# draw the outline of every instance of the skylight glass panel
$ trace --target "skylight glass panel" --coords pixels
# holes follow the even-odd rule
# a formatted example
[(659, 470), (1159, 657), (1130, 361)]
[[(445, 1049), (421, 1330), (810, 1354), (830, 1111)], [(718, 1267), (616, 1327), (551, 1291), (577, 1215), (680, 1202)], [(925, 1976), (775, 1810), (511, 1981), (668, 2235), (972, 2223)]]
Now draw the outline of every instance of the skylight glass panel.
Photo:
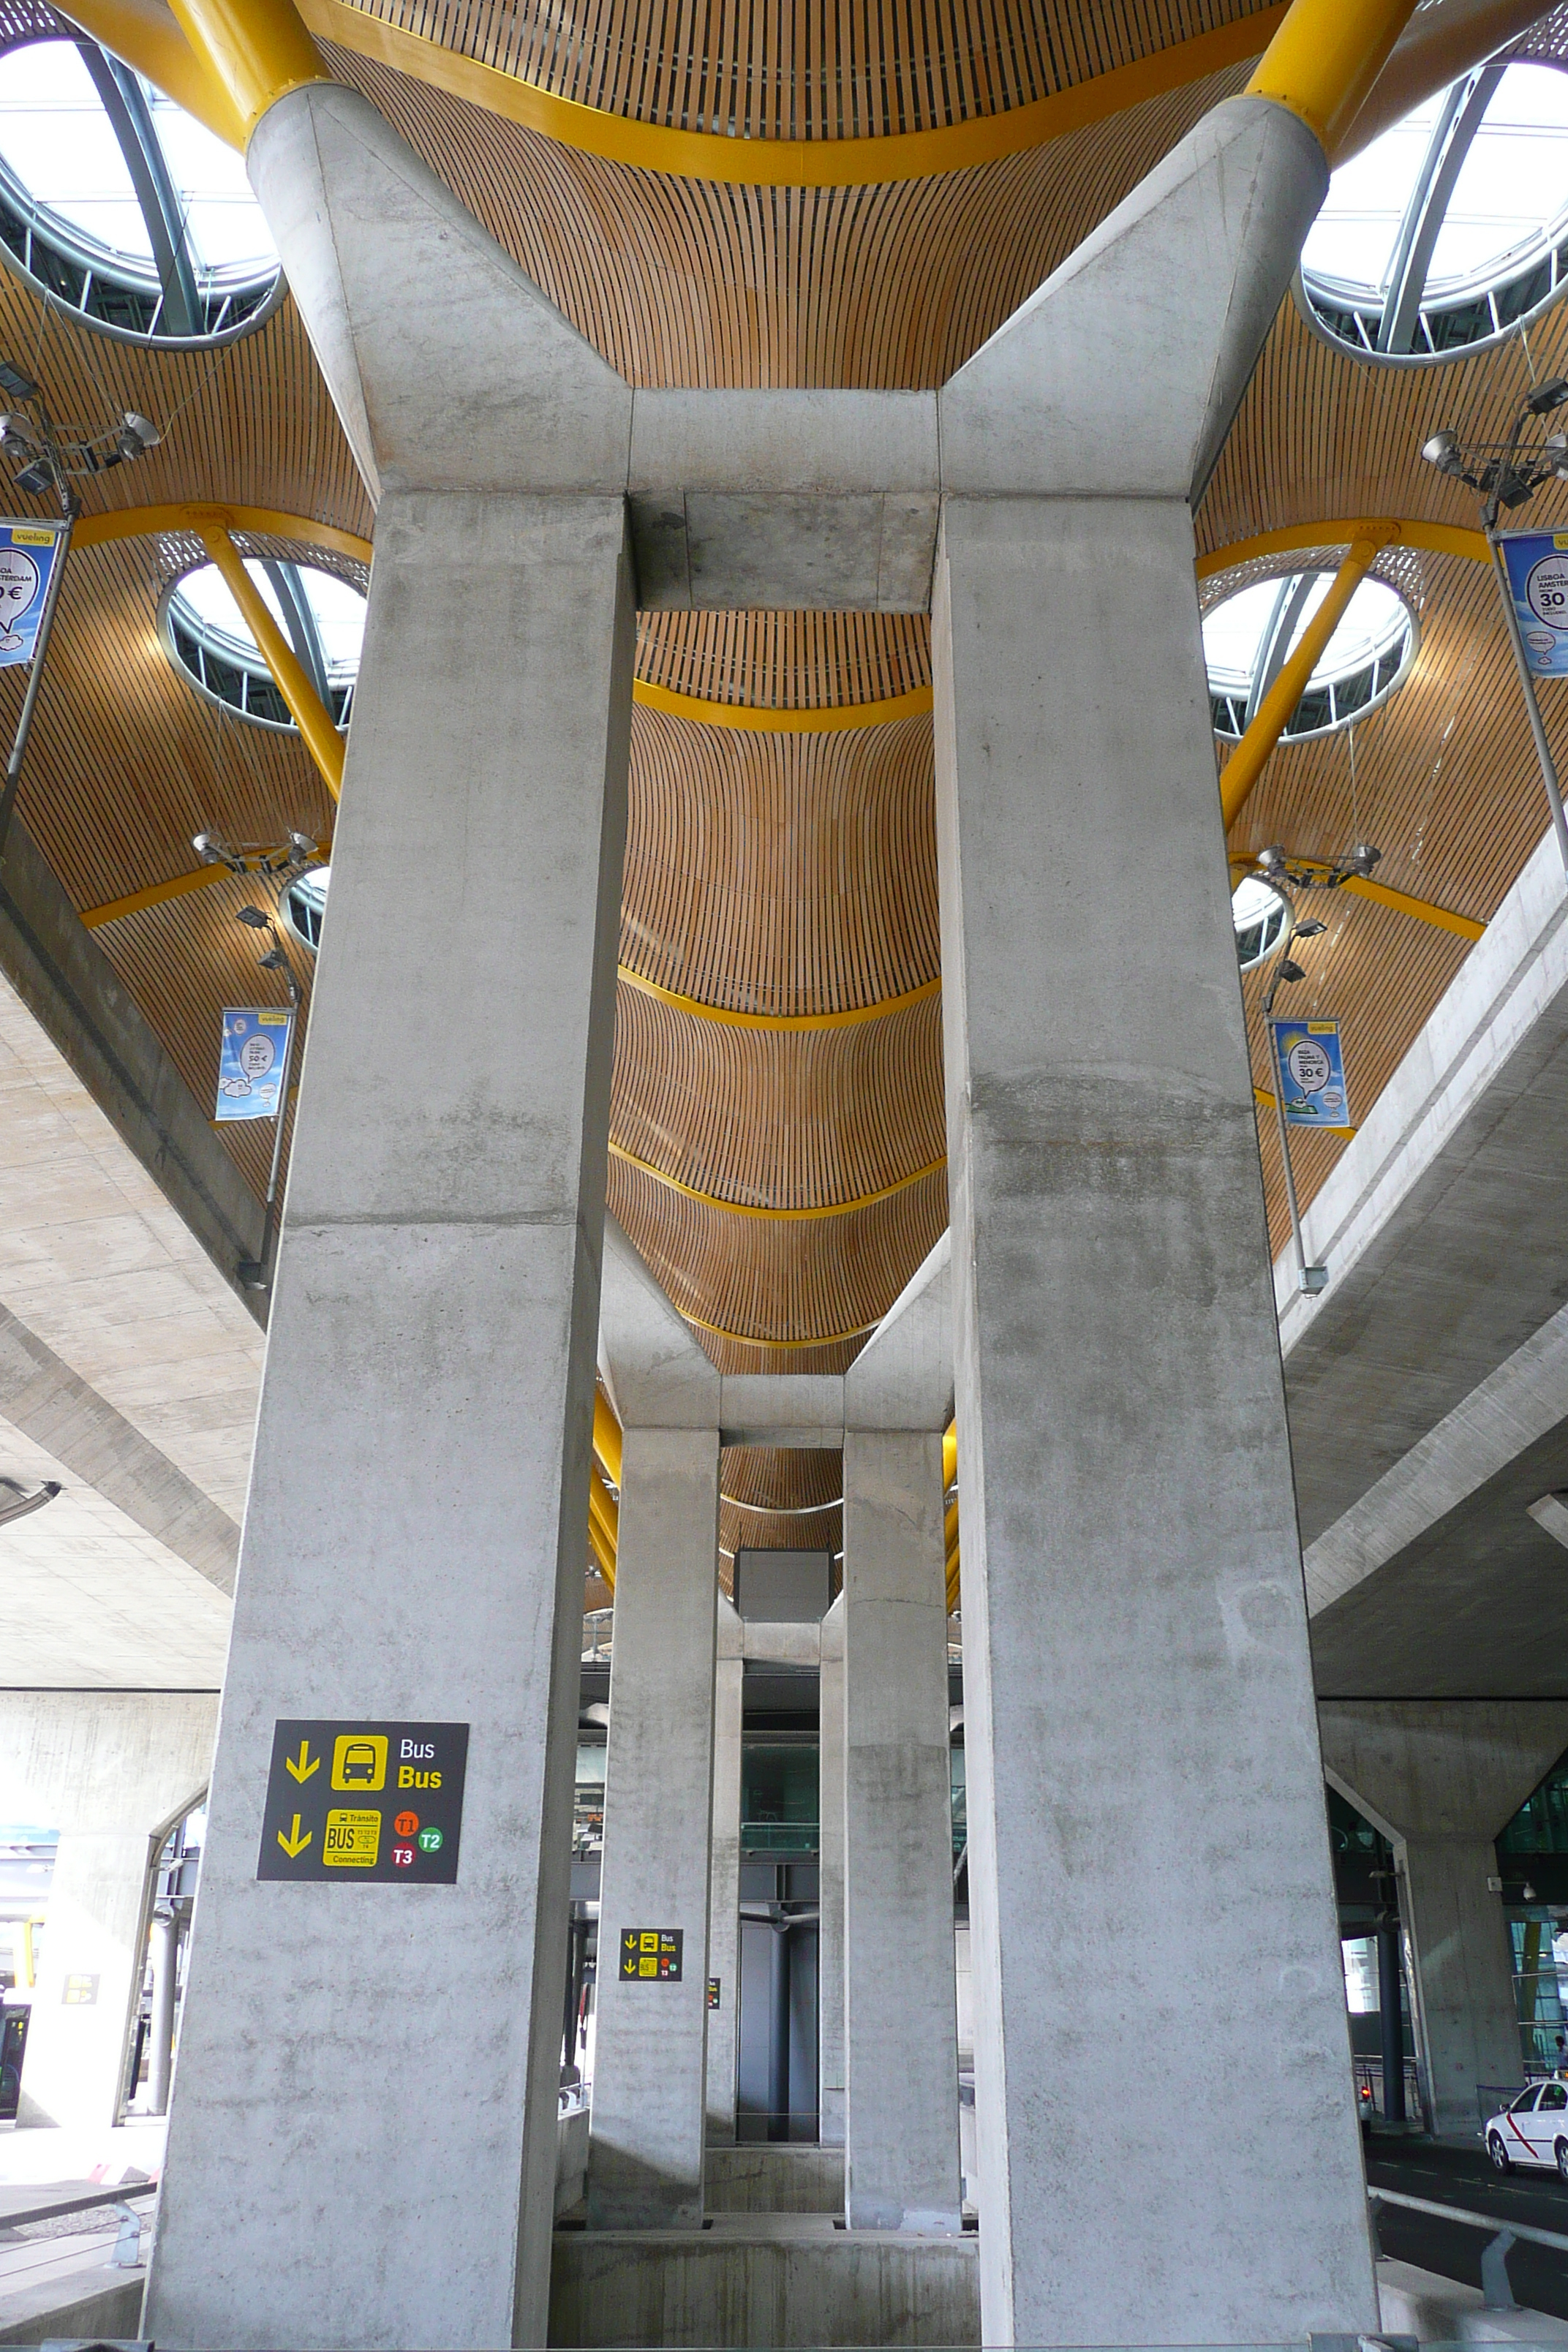
[(1439, 230), (1427, 277), (1427, 292), (1435, 293), (1504, 269), (1512, 259), (1538, 246), (1551, 226), (1568, 211), (1568, 76), (1550, 68), (1517, 64), (1507, 68), (1467, 155)]
[(150, 268), (153, 245), (121, 148), (75, 43), (53, 41), (12, 52), (0, 65), (0, 157), (33, 201), (96, 247)]

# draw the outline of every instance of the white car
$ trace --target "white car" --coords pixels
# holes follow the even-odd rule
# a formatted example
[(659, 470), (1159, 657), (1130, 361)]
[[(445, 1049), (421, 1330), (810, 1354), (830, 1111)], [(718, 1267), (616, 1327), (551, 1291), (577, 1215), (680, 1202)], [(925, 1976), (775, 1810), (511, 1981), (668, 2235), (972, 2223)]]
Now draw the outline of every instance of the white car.
[(1487, 2123), (1485, 2137), (1489, 2158), (1499, 2170), (1505, 2173), (1517, 2165), (1556, 2168), (1568, 2181), (1568, 2083), (1553, 2079), (1531, 2084)]

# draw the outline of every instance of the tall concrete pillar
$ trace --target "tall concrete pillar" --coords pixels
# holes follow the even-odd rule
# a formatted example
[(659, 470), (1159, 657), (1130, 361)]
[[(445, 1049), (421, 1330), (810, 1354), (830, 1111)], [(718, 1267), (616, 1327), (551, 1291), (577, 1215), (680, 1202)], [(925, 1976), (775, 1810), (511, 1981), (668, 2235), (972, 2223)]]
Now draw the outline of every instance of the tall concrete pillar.
[(1568, 1746), (1568, 1705), (1551, 1702), (1334, 1702), (1320, 1706), (1325, 1770), (1330, 1780), (1394, 1844), (1400, 1903), (1414, 1963), (1413, 2017), (1435, 2131), (1472, 2140), (1480, 2120), (1478, 2092), (1522, 2081), (1521, 2050), (1510, 1938), (1499, 1895), (1489, 1882), (1498, 1874), (1494, 1839)]
[(59, 1832), (22, 2080), (17, 2127), (58, 2126), (109, 2129), (119, 2120), (126, 2095), (129, 2045), (144, 1973), (153, 1864), (169, 1831), (200, 1799), (210, 1771), (217, 1708), (215, 1694), (0, 1691), (0, 1789), (11, 1817)]
[[(943, 497), (932, 626), (963, 1584), (983, 2341), (1042, 2345), (1278, 2341), (1377, 2325), (1256, 1138), (1194, 583), (1192, 512), (1327, 182), (1318, 141), (1281, 107), (1245, 98), (1215, 109), (941, 394)], [(1241, 2049), (1263, 2060), (1243, 2103), (1215, 2095)]]
[(740, 1948), (739, 1887), (741, 1819), (743, 1664), (742, 1622), (732, 1605), (721, 1593), (713, 1696), (713, 1782), (709, 1891), (708, 1976), (717, 1988), (717, 2006), (710, 2009), (707, 2021), (707, 2137), (710, 2142), (733, 2142), (735, 2133)]
[(595, 2049), (587, 2183), (590, 2226), (610, 2230), (701, 2227), (707, 2074), (708, 1911), (712, 1803), (719, 1432), (625, 1427), (624, 1433), (600, 1905)]
[[(631, 394), (362, 99), (314, 84), (274, 104), (252, 136), (247, 161), (343, 424), (379, 504), (373, 581), (277, 1276), (147, 2322), (165, 2344), (464, 2347), (545, 2340), (581, 1621), (634, 630), (622, 496)], [(259, 1879), (274, 1727), (289, 1719), (467, 1727), (467, 1773), (455, 1882), (422, 1884), (344, 1871)]]
[(846, 2208), (849, 2228), (953, 2233), (962, 2229), (946, 1647), (944, 1513), (941, 1431), (846, 1431), (844, 1454), (845, 2032), (847, 2064)]
[(843, 2147), (846, 2132), (845, 1948), (845, 1749), (844, 1610), (842, 1591), (821, 1620), (819, 1681), (819, 1888), (818, 1997), (819, 2140), (825, 2145)]

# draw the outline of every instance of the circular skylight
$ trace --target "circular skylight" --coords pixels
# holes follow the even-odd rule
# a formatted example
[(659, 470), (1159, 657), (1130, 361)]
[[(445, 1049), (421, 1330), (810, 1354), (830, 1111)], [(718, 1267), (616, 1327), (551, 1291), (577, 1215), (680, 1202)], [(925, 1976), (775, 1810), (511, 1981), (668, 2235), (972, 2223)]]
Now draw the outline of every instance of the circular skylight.
[(319, 950), (330, 881), (330, 865), (311, 868), (289, 884), (282, 896), (282, 908), (286, 923), (298, 940), (313, 953)]
[(1429, 360), (1492, 341), (1527, 321), (1555, 297), (1568, 275), (1568, 75), (1552, 65), (1492, 63), (1471, 72), (1410, 114), (1334, 173), (1327, 197), (1302, 250), (1301, 284), (1313, 320), (1333, 339), (1364, 354), (1407, 361)]
[(239, 155), (108, 52), (84, 38), (33, 43), (0, 55), (0, 242), (26, 275), (59, 300), (110, 333), (142, 340), (208, 341), (255, 322), (281, 288), (277, 257)]
[(1281, 943), (1289, 921), (1289, 909), (1282, 895), (1269, 884), (1255, 875), (1245, 877), (1233, 893), (1233, 917), (1240, 969), (1245, 972), (1264, 961)]
[[(209, 563), (184, 576), (165, 593), (160, 614), (160, 628), (171, 656), (203, 694), (231, 711), (265, 727), (291, 731), (295, 724), (240, 612), (216, 568)], [(302, 667), (340, 728), (347, 727), (363, 632), (366, 600), (353, 585), (314, 567), (272, 559), (246, 558), (247, 571), (279, 624)]]
[[(1333, 583), (1331, 572), (1310, 572), (1254, 583), (1212, 606), (1203, 621), (1203, 633), (1214, 730), (1223, 740), (1238, 740)], [(1414, 616), (1401, 597), (1383, 582), (1370, 577), (1361, 583), (1331, 637), (1283, 733), (1290, 740), (1321, 734), (1361, 719), (1388, 698), (1403, 681), (1416, 648)]]

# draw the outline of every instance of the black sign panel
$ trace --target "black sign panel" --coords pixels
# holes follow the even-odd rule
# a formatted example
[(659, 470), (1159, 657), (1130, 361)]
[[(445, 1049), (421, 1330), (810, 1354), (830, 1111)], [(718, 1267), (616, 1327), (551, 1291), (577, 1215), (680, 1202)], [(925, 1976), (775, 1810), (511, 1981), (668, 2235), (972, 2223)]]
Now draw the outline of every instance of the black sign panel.
[(678, 1981), (681, 1979), (684, 1931), (679, 1929), (637, 1928), (620, 1931), (618, 1978), (626, 1981)]
[(276, 1725), (257, 1877), (262, 1880), (306, 1880), (348, 1885), (369, 1883), (454, 1884), (457, 1878), (468, 1731), (467, 1725), (373, 1721), (283, 1720)]

